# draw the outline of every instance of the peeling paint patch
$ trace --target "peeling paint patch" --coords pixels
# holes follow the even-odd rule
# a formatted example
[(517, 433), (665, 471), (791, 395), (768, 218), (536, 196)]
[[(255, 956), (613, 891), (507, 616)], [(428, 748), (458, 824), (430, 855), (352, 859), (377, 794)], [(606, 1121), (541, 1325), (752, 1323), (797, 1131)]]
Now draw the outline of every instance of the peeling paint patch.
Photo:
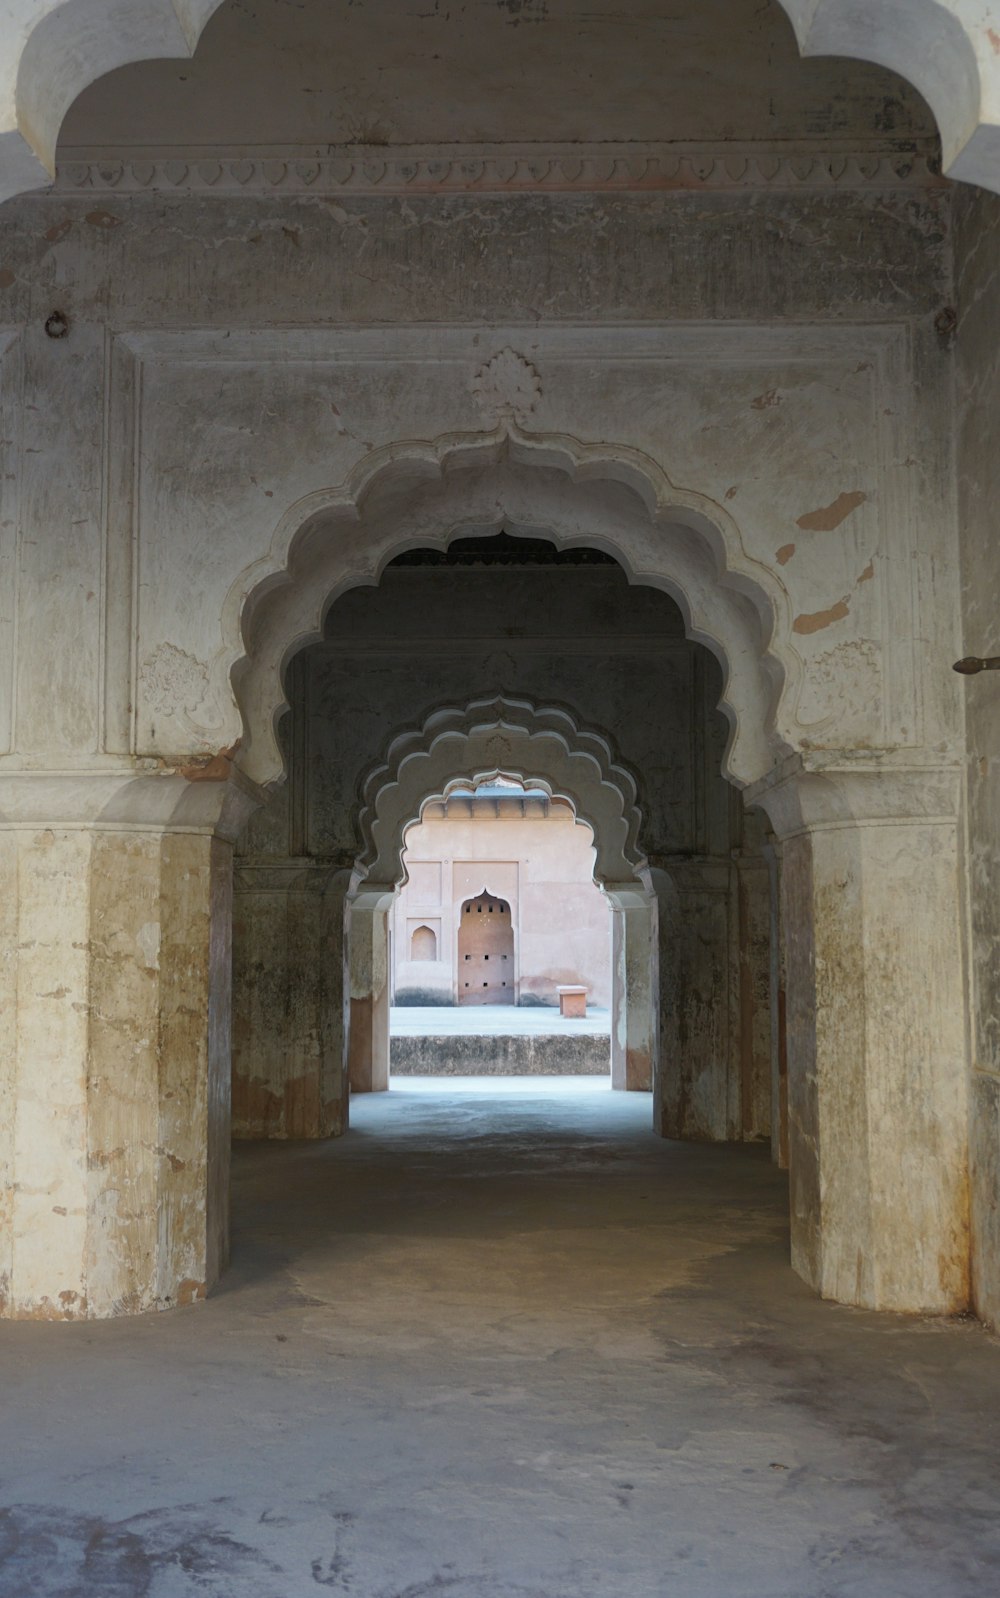
[(45, 232), (44, 237), (47, 242), (54, 243), (65, 237), (72, 227), (72, 223), (70, 219), (64, 219), (62, 222), (55, 224)]
[(159, 922), (147, 922), (140, 927), (135, 938), (142, 956), (144, 965), (151, 969), (158, 969), (161, 933)]
[(5, 268), (0, 271), (0, 289), (5, 289), (11, 287), (15, 281), (15, 273), (10, 269)]
[(726, 501), (730, 501), (735, 498), (735, 497), (738, 492), (738, 485), (733, 485), (727, 489), (724, 496)]
[(758, 411), (779, 406), (782, 402), (782, 397), (776, 389), (771, 389), (754, 398), (751, 402), (751, 408)]
[(795, 553), (797, 546), (793, 543), (787, 543), (777, 550), (775, 557), (778, 564), (783, 566), (790, 560)]
[(1000, 34), (993, 27), (987, 27), (986, 32), (993, 50), (995, 54), (1000, 54)]
[(873, 579), (874, 575), (874, 563), (871, 559), (858, 579), (857, 586)]
[(796, 525), (806, 531), (833, 531), (855, 510), (868, 498), (863, 491), (844, 491), (831, 504), (817, 509), (800, 517)]
[(836, 622), (847, 617), (849, 613), (849, 604), (845, 597), (827, 610), (814, 613), (801, 614), (796, 617), (793, 626), (793, 631), (801, 635), (808, 635), (822, 630)]
[(86, 214), (85, 220), (92, 226), (106, 230), (110, 230), (119, 227), (122, 219), (105, 210), (96, 210)]
[(234, 744), (221, 750), (213, 756), (200, 759), (179, 768), (179, 774), (189, 781), (226, 781), (232, 773), (232, 758), (239, 747), (241, 740), (237, 740)]
[(178, 1284), (175, 1302), (180, 1306), (186, 1306), (198, 1300), (204, 1299), (206, 1295), (206, 1288), (205, 1283), (194, 1279), (185, 1279)]

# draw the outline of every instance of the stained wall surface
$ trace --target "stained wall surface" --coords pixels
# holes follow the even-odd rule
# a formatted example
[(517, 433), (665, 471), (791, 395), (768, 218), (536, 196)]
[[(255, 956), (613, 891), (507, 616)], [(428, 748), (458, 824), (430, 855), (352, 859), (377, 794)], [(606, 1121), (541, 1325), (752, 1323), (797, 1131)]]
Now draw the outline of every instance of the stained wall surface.
[[(968, 886), (971, 946), (973, 1072), (970, 1110), (973, 1183), (973, 1225), (977, 1235), (975, 1290), (978, 1311), (993, 1323), (1000, 1321), (1000, 947), (1000, 699), (995, 675), (985, 674), (965, 679), (968, 806)], [(958, 313), (958, 486), (961, 534), (964, 654), (982, 657), (1000, 655), (1000, 607), (997, 602), (996, 507), (1000, 498), (1000, 462), (995, 435), (1000, 386), (997, 336), (1000, 329), (1000, 207), (994, 197), (970, 192), (956, 204), (956, 256)]]
[(790, 22), (775, 0), (699, 0), (699, 4), (668, 6), (647, 0), (583, 11), (571, 0), (534, 0), (517, 7), (472, 0), (446, 12), (399, 1), (358, 3), (340, 11), (316, 3), (290, 8), (275, 0), (259, 0), (252, 8), (227, 0), (208, 25), (193, 61), (139, 63), (113, 74), (81, 95), (64, 124), (60, 146), (65, 160), (81, 149), (119, 150), (137, 145), (155, 149), (291, 147), (449, 145), (464, 141), (489, 143), (737, 140), (840, 139), (862, 132), (884, 143), (934, 137), (934, 124), (918, 93), (905, 80), (880, 68), (830, 55), (802, 61)]

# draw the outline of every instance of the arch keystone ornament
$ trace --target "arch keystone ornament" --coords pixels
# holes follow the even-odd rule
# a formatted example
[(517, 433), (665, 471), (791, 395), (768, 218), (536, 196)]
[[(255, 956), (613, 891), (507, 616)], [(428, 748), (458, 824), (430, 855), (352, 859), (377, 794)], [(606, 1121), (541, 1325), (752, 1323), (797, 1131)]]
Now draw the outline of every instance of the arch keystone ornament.
[(512, 417), (521, 423), (534, 410), (542, 391), (541, 381), (536, 368), (524, 357), (508, 346), (481, 367), (472, 380), (472, 391), (484, 414), (493, 418)]

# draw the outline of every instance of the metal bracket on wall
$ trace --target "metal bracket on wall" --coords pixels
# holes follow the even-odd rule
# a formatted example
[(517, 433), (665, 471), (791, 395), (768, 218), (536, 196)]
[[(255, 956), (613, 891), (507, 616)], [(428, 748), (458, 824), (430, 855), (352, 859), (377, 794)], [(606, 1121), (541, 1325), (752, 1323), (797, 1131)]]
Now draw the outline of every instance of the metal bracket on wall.
[(964, 675), (973, 675), (985, 671), (1000, 670), (1000, 656), (986, 657), (980, 657), (968, 656), (958, 661), (952, 666), (954, 671)]

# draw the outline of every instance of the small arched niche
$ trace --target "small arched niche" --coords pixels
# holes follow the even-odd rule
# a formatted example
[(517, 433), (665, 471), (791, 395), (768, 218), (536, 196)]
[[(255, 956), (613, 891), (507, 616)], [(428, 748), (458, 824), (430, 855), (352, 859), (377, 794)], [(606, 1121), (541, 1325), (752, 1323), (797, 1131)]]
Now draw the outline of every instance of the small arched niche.
[(412, 932), (410, 940), (410, 959), (415, 962), (422, 963), (429, 963), (437, 960), (437, 936), (432, 928), (424, 924), (417, 927)]

